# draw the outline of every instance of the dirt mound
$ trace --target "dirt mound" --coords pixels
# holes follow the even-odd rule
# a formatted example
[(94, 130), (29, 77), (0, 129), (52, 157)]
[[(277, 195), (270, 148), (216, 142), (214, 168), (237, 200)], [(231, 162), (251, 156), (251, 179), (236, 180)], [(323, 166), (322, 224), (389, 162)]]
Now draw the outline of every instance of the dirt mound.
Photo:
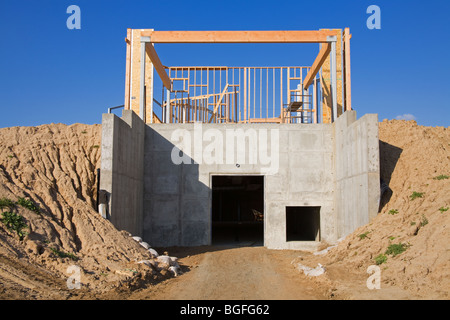
[[(379, 126), (381, 177), (390, 188), (383, 195), (378, 216), (370, 223), (358, 229), (342, 241), (325, 256), (309, 256), (304, 258), (302, 263), (307, 262), (314, 268), (318, 262), (324, 264), (328, 270), (327, 275), (321, 281), (329, 282), (331, 296), (342, 298), (380, 297), (381, 292), (390, 292), (391, 296), (385, 294), (382, 298), (407, 298), (448, 299), (450, 295), (450, 134), (449, 128), (418, 126), (415, 121), (384, 120)], [(381, 287), (385, 290), (375, 293), (366, 289), (367, 267), (378, 263), (381, 271)], [(395, 294), (393, 288), (399, 289)]]
[[(125, 288), (139, 287), (142, 283), (154, 283), (165, 277), (164, 273), (151, 264), (136, 263), (142, 260), (153, 261), (150, 253), (127, 233), (116, 230), (110, 222), (100, 217), (94, 209), (96, 200), (97, 186), (96, 170), (100, 163), (100, 150), (101, 126), (76, 124), (69, 126), (61, 124), (53, 124), (36, 127), (17, 127), (0, 129), (0, 204), (3, 200), (2, 212), (12, 212), (11, 218), (21, 216), (25, 225), (23, 239), (4, 223), (0, 224), (0, 298), (50, 299), (62, 299), (74, 297), (106, 297), (118, 290)], [(70, 276), (77, 277), (78, 273), (82, 285), (80, 290), (69, 290), (66, 281)], [(80, 269), (69, 269), (73, 265)]]

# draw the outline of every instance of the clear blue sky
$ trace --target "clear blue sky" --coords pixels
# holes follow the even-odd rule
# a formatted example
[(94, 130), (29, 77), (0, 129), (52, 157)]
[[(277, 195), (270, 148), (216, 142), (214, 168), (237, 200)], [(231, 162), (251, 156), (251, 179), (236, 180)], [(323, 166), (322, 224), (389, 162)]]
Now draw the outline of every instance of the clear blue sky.
[[(380, 121), (408, 114), (413, 116), (420, 125), (449, 127), (450, 123), (450, 18), (450, 0), (410, 1), (363, 0), (281, 1), (214, 0), (202, 1), (174, 0), (168, 1), (38, 0), (2, 0), (0, 7), (0, 28), (2, 36), (0, 55), (0, 127), (29, 126), (51, 123), (101, 123), (101, 115), (109, 107), (123, 104), (125, 69), (125, 37), (127, 28), (153, 28), (157, 30), (309, 30), (350, 27), (352, 35), (352, 100), (359, 117), (367, 113), (378, 113)], [(164, 65), (254, 65), (311, 65), (318, 51), (318, 45), (160, 45), (156, 48)], [(81, 30), (70, 30), (66, 27), (67, 7), (74, 4), (81, 8)], [(381, 9), (381, 30), (369, 30), (366, 25), (368, 5), (377, 4)]]

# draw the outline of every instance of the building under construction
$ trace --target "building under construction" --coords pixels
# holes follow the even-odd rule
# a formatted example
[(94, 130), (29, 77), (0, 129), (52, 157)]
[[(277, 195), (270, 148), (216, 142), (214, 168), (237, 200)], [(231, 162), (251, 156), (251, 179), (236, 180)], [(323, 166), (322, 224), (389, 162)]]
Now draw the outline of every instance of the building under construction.
[[(109, 113), (103, 115), (102, 156), (100, 188), (108, 194), (107, 217), (119, 228), (140, 236), (153, 246), (192, 246), (225, 243), (253, 244), (258, 243), (274, 249), (316, 249), (322, 240), (331, 243), (366, 223), (377, 214), (380, 193), (379, 170), (378, 123), (377, 115), (366, 115), (358, 120), (351, 104), (350, 56), (350, 32), (348, 28), (311, 31), (156, 31), (152, 29), (128, 29), (126, 40), (126, 71), (124, 111), (121, 118)], [(153, 45), (162, 43), (317, 43), (317, 56), (292, 66), (164, 66)], [(155, 90), (155, 81), (162, 82), (162, 90)]]

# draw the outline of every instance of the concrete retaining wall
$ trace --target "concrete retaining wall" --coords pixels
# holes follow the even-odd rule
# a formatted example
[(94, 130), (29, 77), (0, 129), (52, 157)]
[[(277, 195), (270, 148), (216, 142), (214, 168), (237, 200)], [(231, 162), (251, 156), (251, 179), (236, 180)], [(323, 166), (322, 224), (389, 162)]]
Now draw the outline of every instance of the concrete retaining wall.
[(102, 135), (101, 168), (100, 189), (106, 191), (108, 195), (108, 216), (112, 223), (120, 230), (126, 230), (137, 236), (142, 236), (143, 214), (143, 201), (144, 159), (144, 135), (145, 125), (139, 117), (133, 112), (129, 110), (125, 110), (121, 119), (113, 114), (103, 114), (102, 121)]
[(378, 123), (378, 118), (376, 114), (368, 114), (356, 121), (356, 111), (347, 111), (333, 124), (335, 133), (336, 177), (336, 202), (335, 206), (337, 213), (337, 227), (338, 237), (343, 237), (354, 231), (358, 227), (366, 224), (377, 215), (378, 211), (380, 195), (380, 179)]

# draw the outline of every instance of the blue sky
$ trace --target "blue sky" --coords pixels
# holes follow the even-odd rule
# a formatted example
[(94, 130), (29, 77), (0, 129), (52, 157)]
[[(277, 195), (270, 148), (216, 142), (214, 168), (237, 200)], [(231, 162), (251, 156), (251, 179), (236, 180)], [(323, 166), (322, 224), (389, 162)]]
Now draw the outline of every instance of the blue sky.
[[(413, 1), (357, 0), (349, 1), (263, 1), (230, 0), (226, 1), (160, 1), (46, 0), (34, 1), (2, 0), (0, 7), (0, 28), (2, 36), (0, 55), (0, 127), (21, 126), (32, 126), (50, 123), (101, 123), (101, 115), (109, 107), (123, 104), (125, 73), (125, 37), (127, 28), (153, 28), (157, 30), (316, 30), (322, 28), (350, 28), (352, 35), (352, 100), (359, 117), (367, 113), (378, 113), (380, 121), (411, 114), (420, 125), (449, 127), (450, 123), (450, 62), (449, 58), (450, 40), (450, 0)], [(174, 45), (160, 44), (155, 47), (164, 65), (208, 65), (248, 66), (311, 65), (318, 51), (318, 45)], [(73, 4), (81, 8), (81, 30), (70, 30), (66, 27), (67, 7)], [(381, 9), (381, 30), (369, 30), (366, 25), (368, 5), (377, 4)]]

